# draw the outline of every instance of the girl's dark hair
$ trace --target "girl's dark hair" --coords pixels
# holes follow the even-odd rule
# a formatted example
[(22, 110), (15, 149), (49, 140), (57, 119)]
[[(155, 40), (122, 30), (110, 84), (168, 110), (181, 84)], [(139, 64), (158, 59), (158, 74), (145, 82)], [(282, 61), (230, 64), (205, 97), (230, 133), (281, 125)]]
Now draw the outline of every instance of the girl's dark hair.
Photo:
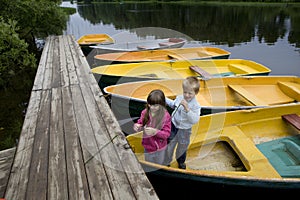
[(156, 126), (153, 128), (161, 129), (162, 124), (162, 120), (164, 116), (166, 109), (166, 103), (165, 96), (163, 91), (159, 89), (155, 89), (150, 92), (147, 98), (147, 111), (143, 120), (143, 126), (145, 126), (149, 120), (150, 109), (149, 111), (149, 105), (153, 105), (157, 104), (161, 105), (159, 109), (159, 111), (156, 117), (155, 118), (155, 122)]
[(162, 106), (166, 107), (166, 103), (165, 96), (162, 90), (156, 89), (157, 90), (152, 90), (149, 94), (147, 98), (147, 104), (151, 105), (158, 104), (162, 105)]

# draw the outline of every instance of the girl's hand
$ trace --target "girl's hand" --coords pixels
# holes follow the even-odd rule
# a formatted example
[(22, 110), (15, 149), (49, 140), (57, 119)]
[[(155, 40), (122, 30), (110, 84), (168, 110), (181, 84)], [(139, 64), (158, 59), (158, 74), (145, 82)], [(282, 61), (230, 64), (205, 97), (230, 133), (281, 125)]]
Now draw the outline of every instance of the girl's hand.
[(145, 127), (144, 130), (145, 134), (151, 136), (155, 135), (157, 133), (157, 129), (150, 127)]
[(137, 123), (135, 123), (133, 127), (134, 131), (139, 132), (137, 131), (141, 131), (142, 125)]

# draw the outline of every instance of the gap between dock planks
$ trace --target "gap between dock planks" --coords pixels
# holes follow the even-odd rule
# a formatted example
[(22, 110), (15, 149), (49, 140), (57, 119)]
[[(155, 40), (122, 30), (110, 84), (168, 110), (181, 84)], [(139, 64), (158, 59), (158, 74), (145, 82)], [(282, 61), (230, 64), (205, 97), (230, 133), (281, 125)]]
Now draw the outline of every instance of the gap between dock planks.
[(22, 130), (13, 165), (10, 174), (5, 194), (5, 199), (126, 199), (158, 199), (157, 195), (139, 163), (131, 149), (126, 148), (128, 144), (124, 135), (102, 93), (79, 46), (72, 35), (48, 36), (39, 64)]

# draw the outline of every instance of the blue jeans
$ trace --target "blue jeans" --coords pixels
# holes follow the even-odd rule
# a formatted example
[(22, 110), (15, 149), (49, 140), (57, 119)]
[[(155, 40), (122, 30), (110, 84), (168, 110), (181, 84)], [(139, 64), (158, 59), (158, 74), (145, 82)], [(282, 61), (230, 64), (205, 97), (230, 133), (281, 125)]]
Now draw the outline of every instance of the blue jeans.
[(177, 144), (176, 155), (176, 159), (178, 163), (184, 163), (186, 159), (186, 152), (188, 147), (190, 143), (191, 128), (189, 129), (178, 129), (175, 127), (173, 123), (172, 122), (171, 133), (171, 134), (169, 138), (168, 139), (168, 144), (166, 152), (165, 160), (164, 164), (167, 165), (168, 165), (171, 163), (173, 155), (174, 150)]
[(164, 150), (153, 152), (150, 153), (145, 150), (144, 153), (145, 161), (152, 162), (158, 164), (163, 164), (164, 162), (165, 154), (165, 150)]

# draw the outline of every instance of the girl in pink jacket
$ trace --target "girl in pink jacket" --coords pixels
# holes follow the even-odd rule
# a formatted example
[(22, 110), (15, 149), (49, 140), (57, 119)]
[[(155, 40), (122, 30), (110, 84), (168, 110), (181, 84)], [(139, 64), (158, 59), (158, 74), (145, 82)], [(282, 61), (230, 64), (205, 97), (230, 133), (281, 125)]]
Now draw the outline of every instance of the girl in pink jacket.
[(143, 135), (142, 144), (145, 150), (145, 160), (151, 162), (159, 164), (163, 164), (164, 160), (165, 152), (167, 145), (167, 140), (170, 135), (171, 127), (171, 117), (166, 108), (166, 102), (164, 93), (160, 90), (152, 90), (149, 94), (147, 98), (147, 104), (145, 109), (141, 113), (140, 117), (133, 127), (134, 131), (138, 132), (143, 130)]

